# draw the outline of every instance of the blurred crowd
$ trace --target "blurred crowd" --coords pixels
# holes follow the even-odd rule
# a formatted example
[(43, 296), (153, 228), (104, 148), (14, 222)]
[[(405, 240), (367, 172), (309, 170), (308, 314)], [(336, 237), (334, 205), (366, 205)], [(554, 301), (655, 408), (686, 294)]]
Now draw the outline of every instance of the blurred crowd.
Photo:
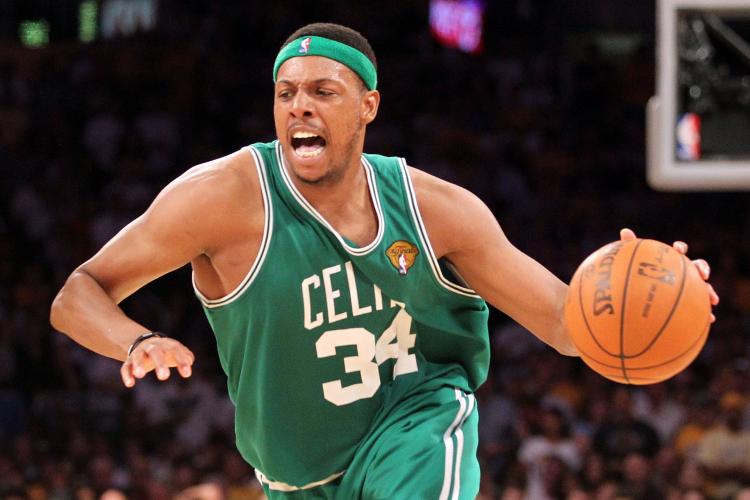
[(282, 3), (164, 1), (157, 33), (86, 44), (63, 43), (32, 51), (8, 42), (0, 45), (0, 470), (0, 498), (67, 499), (258, 498), (263, 492), (233, 446), (233, 415), (211, 332), (191, 289), (189, 268), (168, 275), (122, 303), (123, 310), (144, 324), (178, 338), (197, 354), (194, 374), (189, 380), (145, 381), (128, 391), (120, 383), (117, 362), (92, 354), (51, 329), (47, 320), (50, 302), (68, 274), (140, 212), (167, 182), (191, 166), (229, 153), (246, 144), (273, 139), (271, 66), (279, 44), (296, 28), (313, 20), (333, 20), (362, 30), (378, 54), (383, 101), (379, 118), (367, 131), (367, 151), (405, 156), (411, 164), (473, 190), (492, 208), (512, 242), (567, 281), (585, 255), (617, 237), (620, 227), (632, 227), (640, 235), (665, 241), (686, 239), (692, 256), (707, 258), (712, 265), (712, 281), (722, 298), (707, 346), (692, 366), (667, 383), (638, 388), (618, 386), (589, 371), (579, 359), (561, 357), (496, 310), (491, 317), (493, 357), (489, 379), (479, 392), (483, 499), (651, 500), (750, 499), (750, 346), (745, 336), (750, 329), (750, 205), (745, 194), (669, 194), (652, 192), (645, 183), (644, 107), (654, 88), (653, 11), (624, 27), (611, 18), (603, 29), (629, 29), (637, 42), (624, 48), (592, 35), (584, 18), (569, 19), (533, 0), (501, 2), (506, 8), (488, 10), (484, 52), (474, 57), (440, 47), (429, 35), (425, 1), (383, 1), (376, 21), (362, 8), (318, 2), (324, 18)]

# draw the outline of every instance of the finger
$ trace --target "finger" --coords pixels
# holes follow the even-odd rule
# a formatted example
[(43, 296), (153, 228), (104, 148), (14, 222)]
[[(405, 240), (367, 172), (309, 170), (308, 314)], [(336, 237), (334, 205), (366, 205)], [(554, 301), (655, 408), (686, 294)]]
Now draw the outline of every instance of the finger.
[(707, 285), (709, 289), (709, 295), (711, 304), (714, 306), (718, 305), (719, 301), (720, 301), (719, 297), (717, 293), (711, 284), (707, 284)]
[(153, 365), (150, 359), (146, 357), (143, 349), (135, 349), (129, 357), (129, 361), (132, 367), (131, 371), (134, 377), (140, 379), (144, 377), (147, 373), (153, 369)]
[(184, 346), (180, 345), (178, 349), (174, 353), (176, 361), (180, 364), (184, 364), (191, 365), (194, 363), (195, 357), (193, 353), (188, 349)]
[(135, 384), (135, 379), (132, 373), (132, 366), (129, 358), (123, 364), (120, 369), (121, 377), (125, 386), (129, 388), (133, 387)]
[(182, 365), (178, 366), (178, 371), (180, 375), (184, 378), (189, 378), (192, 374), (192, 370), (191, 366), (187, 365)]
[(146, 352), (148, 356), (152, 361), (154, 365), (156, 373), (157, 378), (162, 381), (168, 379), (170, 375), (170, 371), (167, 364), (165, 355), (160, 348), (153, 346), (149, 346)]
[(186, 349), (181, 349), (174, 354), (179, 374), (184, 378), (190, 377), (192, 372), (191, 366), (194, 361), (194, 357), (191, 352)]
[(165, 362), (167, 368), (176, 367), (179, 373), (184, 377), (190, 376), (192, 363), (194, 358), (189, 351), (185, 347), (178, 343), (175, 343), (163, 351)]
[(705, 260), (701, 259), (694, 259), (693, 264), (698, 270), (698, 274), (700, 274), (704, 281), (708, 281), (708, 279), (711, 275), (711, 268)]
[(620, 239), (623, 241), (627, 241), (636, 239), (636, 235), (635, 234), (631, 229), (627, 228), (624, 228), (620, 230)]
[(711, 270), (708, 262), (703, 259), (696, 259), (692, 261), (697, 268), (703, 280), (707, 281), (709, 279)]
[(716, 320), (716, 318), (714, 314), (712, 312), (710, 315), (710, 323), (714, 323)]
[(673, 244), (673, 248), (674, 248), (680, 253), (684, 255), (687, 253), (688, 249), (688, 245), (683, 241), (675, 241)]

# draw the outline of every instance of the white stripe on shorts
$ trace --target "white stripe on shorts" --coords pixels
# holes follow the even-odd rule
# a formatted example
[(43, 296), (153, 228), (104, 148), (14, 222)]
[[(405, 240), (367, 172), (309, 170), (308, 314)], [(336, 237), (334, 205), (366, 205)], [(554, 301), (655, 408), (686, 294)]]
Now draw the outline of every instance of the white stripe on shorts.
[(474, 394), (468, 394), (468, 408), (461, 421), (456, 431), (457, 448), (454, 475), (452, 500), (457, 500), (460, 489), (460, 471), (463, 447), (463, 436), (462, 427), (467, 418), (473, 410), (475, 402)]
[[(457, 460), (455, 466), (453, 462), (453, 435), (458, 427), (463, 424), (464, 421), (473, 407), (473, 399), (469, 399), (469, 405), (465, 399), (466, 395), (459, 389), (455, 389), (455, 396), (459, 403), (459, 409), (452, 423), (446, 430), (443, 437), (443, 441), (446, 449), (444, 473), (444, 480), (439, 499), (442, 500), (447, 500), (450, 493), (451, 485), (451, 479), (455, 477), (456, 485), (458, 485), (459, 479), (460, 460), (463, 442), (462, 433), (459, 428), (458, 432), (461, 432), (461, 438), (457, 444)], [(453, 498), (456, 498), (458, 489), (456, 487)]]

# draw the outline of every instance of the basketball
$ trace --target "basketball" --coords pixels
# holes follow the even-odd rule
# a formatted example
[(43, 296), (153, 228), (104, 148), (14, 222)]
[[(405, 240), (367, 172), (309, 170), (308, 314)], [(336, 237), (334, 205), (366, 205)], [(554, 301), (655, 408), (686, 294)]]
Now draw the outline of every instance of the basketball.
[(711, 308), (706, 285), (692, 262), (669, 245), (649, 239), (636, 239), (627, 241), (616, 241), (601, 248), (585, 259), (572, 278), (565, 308), (565, 320), (569, 333), (583, 360), (589, 367), (608, 379), (625, 384), (643, 385), (661, 382), (681, 372), (697, 357), (707, 339), (710, 323)]

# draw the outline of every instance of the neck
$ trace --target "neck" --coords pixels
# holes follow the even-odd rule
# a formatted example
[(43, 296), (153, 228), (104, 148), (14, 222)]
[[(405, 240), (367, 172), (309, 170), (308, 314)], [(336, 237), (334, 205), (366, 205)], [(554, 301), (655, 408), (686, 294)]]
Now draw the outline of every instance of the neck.
[(293, 183), (300, 193), (333, 228), (338, 233), (358, 246), (363, 246), (375, 240), (378, 229), (378, 222), (376, 210), (371, 198), (366, 171), (358, 154), (356, 162), (352, 161), (341, 171), (341, 175), (321, 183), (308, 183), (289, 172)]
[(322, 213), (328, 211), (327, 209), (344, 209), (364, 197), (369, 200), (369, 194), (366, 175), (361, 160), (361, 154), (356, 154), (348, 161), (346, 166), (336, 174), (318, 182), (308, 182), (296, 175), (290, 165), (289, 160), (285, 161), (285, 167), (290, 178), (296, 187), (306, 200)]

